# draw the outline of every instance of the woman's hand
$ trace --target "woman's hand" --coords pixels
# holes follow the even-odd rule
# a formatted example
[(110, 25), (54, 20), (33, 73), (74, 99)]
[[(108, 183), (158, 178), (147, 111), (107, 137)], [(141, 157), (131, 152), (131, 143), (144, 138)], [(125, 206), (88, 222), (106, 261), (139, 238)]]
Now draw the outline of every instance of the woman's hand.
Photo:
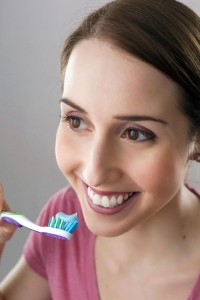
[[(17, 228), (17, 227), (9, 223), (5, 222), (0, 219), (0, 244), (3, 244), (10, 239)], [(0, 184), (0, 213), (2, 210), (6, 210), (10, 211), (10, 208), (6, 201), (5, 202), (4, 195), (4, 190), (2, 184)]]

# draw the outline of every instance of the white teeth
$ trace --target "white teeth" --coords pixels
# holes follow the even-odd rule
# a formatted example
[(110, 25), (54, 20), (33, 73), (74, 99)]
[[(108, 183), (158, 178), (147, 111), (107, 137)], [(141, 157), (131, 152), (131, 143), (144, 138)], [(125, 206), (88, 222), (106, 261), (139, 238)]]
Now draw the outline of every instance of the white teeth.
[(117, 198), (117, 202), (119, 205), (122, 204), (123, 200), (123, 196), (121, 195)]
[(108, 207), (112, 208), (116, 206), (120, 205), (125, 201), (131, 196), (133, 195), (133, 192), (122, 195), (120, 195), (117, 197), (113, 195), (111, 198), (108, 196), (102, 196), (98, 194), (96, 194), (89, 186), (88, 189), (88, 194), (90, 198), (96, 206), (97, 205), (98, 205), (109, 208)]
[(90, 197), (91, 199), (93, 196), (93, 192), (89, 186), (88, 189), (88, 194)]
[(126, 200), (127, 200), (129, 196), (130, 195), (126, 194), (123, 199)]
[(112, 196), (110, 200), (110, 206), (111, 208), (117, 205), (117, 201), (115, 196)]
[(110, 206), (109, 199), (107, 196), (103, 196), (101, 200), (101, 205), (104, 207), (109, 207)]
[(101, 205), (101, 197), (97, 194), (95, 194), (92, 198), (94, 204), (99, 205)]

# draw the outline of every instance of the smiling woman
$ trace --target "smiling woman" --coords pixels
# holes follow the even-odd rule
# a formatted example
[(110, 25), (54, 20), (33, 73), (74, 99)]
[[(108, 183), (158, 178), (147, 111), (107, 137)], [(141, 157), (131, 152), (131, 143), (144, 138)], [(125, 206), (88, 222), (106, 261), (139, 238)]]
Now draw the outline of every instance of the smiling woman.
[(59, 167), (72, 186), (60, 191), (52, 197), (42, 211), (38, 219), (38, 224), (45, 224), (49, 215), (55, 215), (55, 211), (78, 212), (81, 225), (70, 244), (54, 241), (32, 232), (25, 246), (23, 257), (13, 272), (2, 284), (1, 288), (4, 299), (25, 299), (32, 290), (32, 281), (36, 282), (37, 290), (32, 299), (110, 300), (111, 299), (135, 300), (180, 299), (198, 300), (200, 295), (200, 281), (198, 277), (200, 273), (200, 210), (199, 193), (184, 183), (190, 161), (197, 159), (200, 152), (200, 90), (199, 81), (200, 69), (199, 54), (200, 46), (199, 17), (187, 7), (175, 0), (116, 0), (104, 6), (87, 17), (65, 42), (62, 54), (62, 86), (63, 94), (60, 101), (61, 117), (56, 139), (56, 158)]
[[(113, 48), (107, 43), (95, 39), (81, 41), (72, 52), (66, 69), (63, 94), (63, 99), (73, 99), (73, 102), (61, 101), (61, 113), (68, 122), (61, 122), (57, 134), (56, 153), (58, 165), (70, 182), (78, 195), (86, 222), (89, 228), (99, 236), (118, 236), (130, 230), (150, 217), (154, 216), (149, 222), (160, 216), (157, 212), (171, 200), (180, 202), (181, 186), (187, 169), (189, 122), (176, 106), (176, 98), (178, 98), (178, 88), (174, 82), (150, 65), (141, 61), (135, 57)], [(91, 205), (90, 197), (85, 198), (84, 185), (90, 188), (97, 195), (101, 192), (103, 196), (98, 205)], [(110, 198), (132, 193), (134, 194), (126, 201), (119, 200), (115, 208)], [(113, 217), (105, 218), (108, 213)], [(74, 157), (74, 149), (76, 149), (76, 154)]]

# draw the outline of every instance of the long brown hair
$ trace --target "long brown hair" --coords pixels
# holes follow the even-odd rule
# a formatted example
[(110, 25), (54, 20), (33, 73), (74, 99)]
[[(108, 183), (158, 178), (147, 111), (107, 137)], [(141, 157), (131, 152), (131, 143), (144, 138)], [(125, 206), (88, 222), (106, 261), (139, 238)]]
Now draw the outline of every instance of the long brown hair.
[(183, 4), (174, 0), (116, 0), (105, 5), (87, 16), (74, 32), (65, 41), (61, 58), (62, 83), (65, 71), (71, 52), (76, 44), (85, 39), (89, 39), (96, 38), (100, 40), (109, 42), (118, 48), (131, 54), (154, 66), (179, 85), (180, 89), (180, 95), (178, 105), (181, 110), (187, 117), (190, 123), (191, 133), (191, 139), (198, 139), (200, 144), (200, 18), (193, 11)]

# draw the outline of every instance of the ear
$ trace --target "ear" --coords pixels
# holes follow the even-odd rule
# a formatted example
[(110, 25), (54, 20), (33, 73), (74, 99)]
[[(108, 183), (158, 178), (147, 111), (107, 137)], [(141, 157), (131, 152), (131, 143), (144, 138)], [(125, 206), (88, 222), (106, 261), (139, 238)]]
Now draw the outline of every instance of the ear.
[(194, 160), (199, 163), (200, 163), (200, 153), (197, 153), (193, 155), (193, 160)]
[(197, 144), (195, 145), (191, 155), (190, 156), (190, 160), (194, 160), (199, 163), (200, 163), (200, 144), (198, 143), (199, 144), (195, 143)]

